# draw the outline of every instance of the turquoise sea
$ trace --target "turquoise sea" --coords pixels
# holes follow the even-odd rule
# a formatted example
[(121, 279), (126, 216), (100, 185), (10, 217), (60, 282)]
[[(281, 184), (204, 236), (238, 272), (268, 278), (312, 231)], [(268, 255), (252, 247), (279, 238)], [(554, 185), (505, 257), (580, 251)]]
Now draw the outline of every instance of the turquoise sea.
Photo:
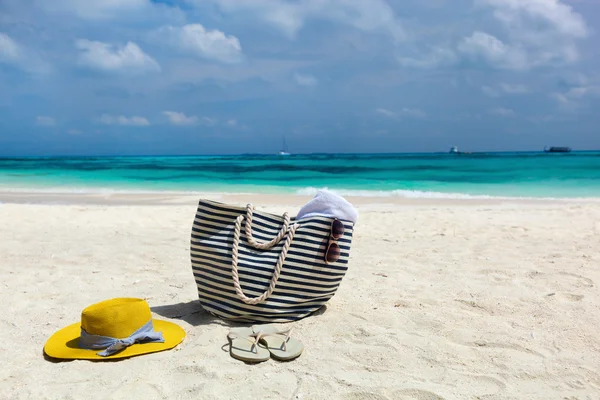
[(600, 152), (574, 152), (566, 154), (533, 153), (480, 153), (456, 155), (446, 154), (323, 154), (276, 156), (254, 155), (222, 156), (116, 157), (55, 157), (33, 158), (0, 158), (0, 190), (7, 191), (34, 190), (80, 192), (121, 191), (143, 192), (148, 191), (169, 191), (314, 194), (318, 188), (328, 188), (344, 195), (413, 197), (441, 197), (458, 198), (480, 196), (506, 197), (565, 198), (600, 197)]

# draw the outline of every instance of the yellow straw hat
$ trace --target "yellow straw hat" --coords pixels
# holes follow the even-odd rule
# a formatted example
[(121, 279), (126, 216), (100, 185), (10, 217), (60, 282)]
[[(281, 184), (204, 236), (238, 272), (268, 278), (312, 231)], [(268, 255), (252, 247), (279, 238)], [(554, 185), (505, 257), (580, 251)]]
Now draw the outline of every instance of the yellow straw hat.
[(61, 359), (79, 359), (102, 360), (123, 358), (170, 349), (181, 343), (186, 335), (185, 331), (179, 326), (170, 322), (159, 320), (153, 320), (148, 303), (144, 299), (130, 298), (115, 298), (91, 305), (83, 310), (81, 316), (81, 321), (68, 326), (58, 331), (48, 339), (44, 347), (44, 351), (49, 357)]

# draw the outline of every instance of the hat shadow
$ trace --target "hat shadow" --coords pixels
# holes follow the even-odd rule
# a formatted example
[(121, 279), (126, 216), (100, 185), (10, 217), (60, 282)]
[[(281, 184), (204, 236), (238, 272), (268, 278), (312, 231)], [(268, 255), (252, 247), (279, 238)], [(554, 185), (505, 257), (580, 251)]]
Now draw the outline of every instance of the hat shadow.
[[(56, 364), (65, 362), (66, 363), (73, 361), (77, 359), (65, 358), (55, 358), (47, 355), (45, 351), (42, 351), (45, 360)], [(103, 362), (101, 363), (110, 362), (119, 362), (127, 359), (133, 357), (138, 356), (137, 355), (132, 355), (128, 357), (124, 357), (103, 359), (87, 359), (87, 361), (94, 362)], [(81, 348), (79, 345), (79, 337), (71, 340), (65, 343), (66, 347), (72, 349), (76, 350), (80, 350)]]
[(48, 356), (42, 349), (42, 354), (45, 361), (48, 361), (57, 364), (65, 362), (70, 362), (74, 360), (68, 359), (55, 358)]

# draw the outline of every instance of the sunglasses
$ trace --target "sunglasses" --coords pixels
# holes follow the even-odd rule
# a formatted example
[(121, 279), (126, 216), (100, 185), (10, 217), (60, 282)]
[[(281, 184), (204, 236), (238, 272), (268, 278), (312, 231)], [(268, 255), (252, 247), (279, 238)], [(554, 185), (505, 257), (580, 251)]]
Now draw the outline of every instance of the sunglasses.
[(341, 254), (341, 250), (339, 246), (336, 241), (343, 237), (345, 231), (343, 223), (340, 220), (336, 219), (331, 223), (331, 228), (329, 241), (325, 255), (325, 263), (330, 264), (335, 262), (339, 259)]

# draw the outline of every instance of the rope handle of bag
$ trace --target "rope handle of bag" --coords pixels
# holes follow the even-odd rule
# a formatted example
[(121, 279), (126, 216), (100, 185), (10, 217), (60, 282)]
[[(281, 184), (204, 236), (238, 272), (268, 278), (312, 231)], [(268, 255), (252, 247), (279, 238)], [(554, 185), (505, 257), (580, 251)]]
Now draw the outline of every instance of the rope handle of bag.
[[(294, 224), (290, 227), (290, 219), (287, 212), (283, 214), (284, 222), (282, 228), (275, 238), (269, 242), (263, 243), (257, 242), (252, 235), (252, 226), (253, 206), (248, 203), (246, 216), (243, 214), (237, 217), (234, 228), (234, 234), (232, 252), (232, 277), (235, 290), (237, 295), (244, 303), (254, 305), (264, 301), (271, 295), (275, 288), (280, 275), (282, 267), (293, 239), (296, 231), (300, 225)], [(253, 298), (249, 298), (244, 294), (239, 282), (238, 265), (238, 257), (241, 227), (242, 221), (246, 219), (245, 231), (248, 241), (253, 247), (263, 250), (267, 250), (271, 248), (281, 241), (287, 232), (288, 234), (274, 269), (273, 275), (266, 291), (260, 296)]]

